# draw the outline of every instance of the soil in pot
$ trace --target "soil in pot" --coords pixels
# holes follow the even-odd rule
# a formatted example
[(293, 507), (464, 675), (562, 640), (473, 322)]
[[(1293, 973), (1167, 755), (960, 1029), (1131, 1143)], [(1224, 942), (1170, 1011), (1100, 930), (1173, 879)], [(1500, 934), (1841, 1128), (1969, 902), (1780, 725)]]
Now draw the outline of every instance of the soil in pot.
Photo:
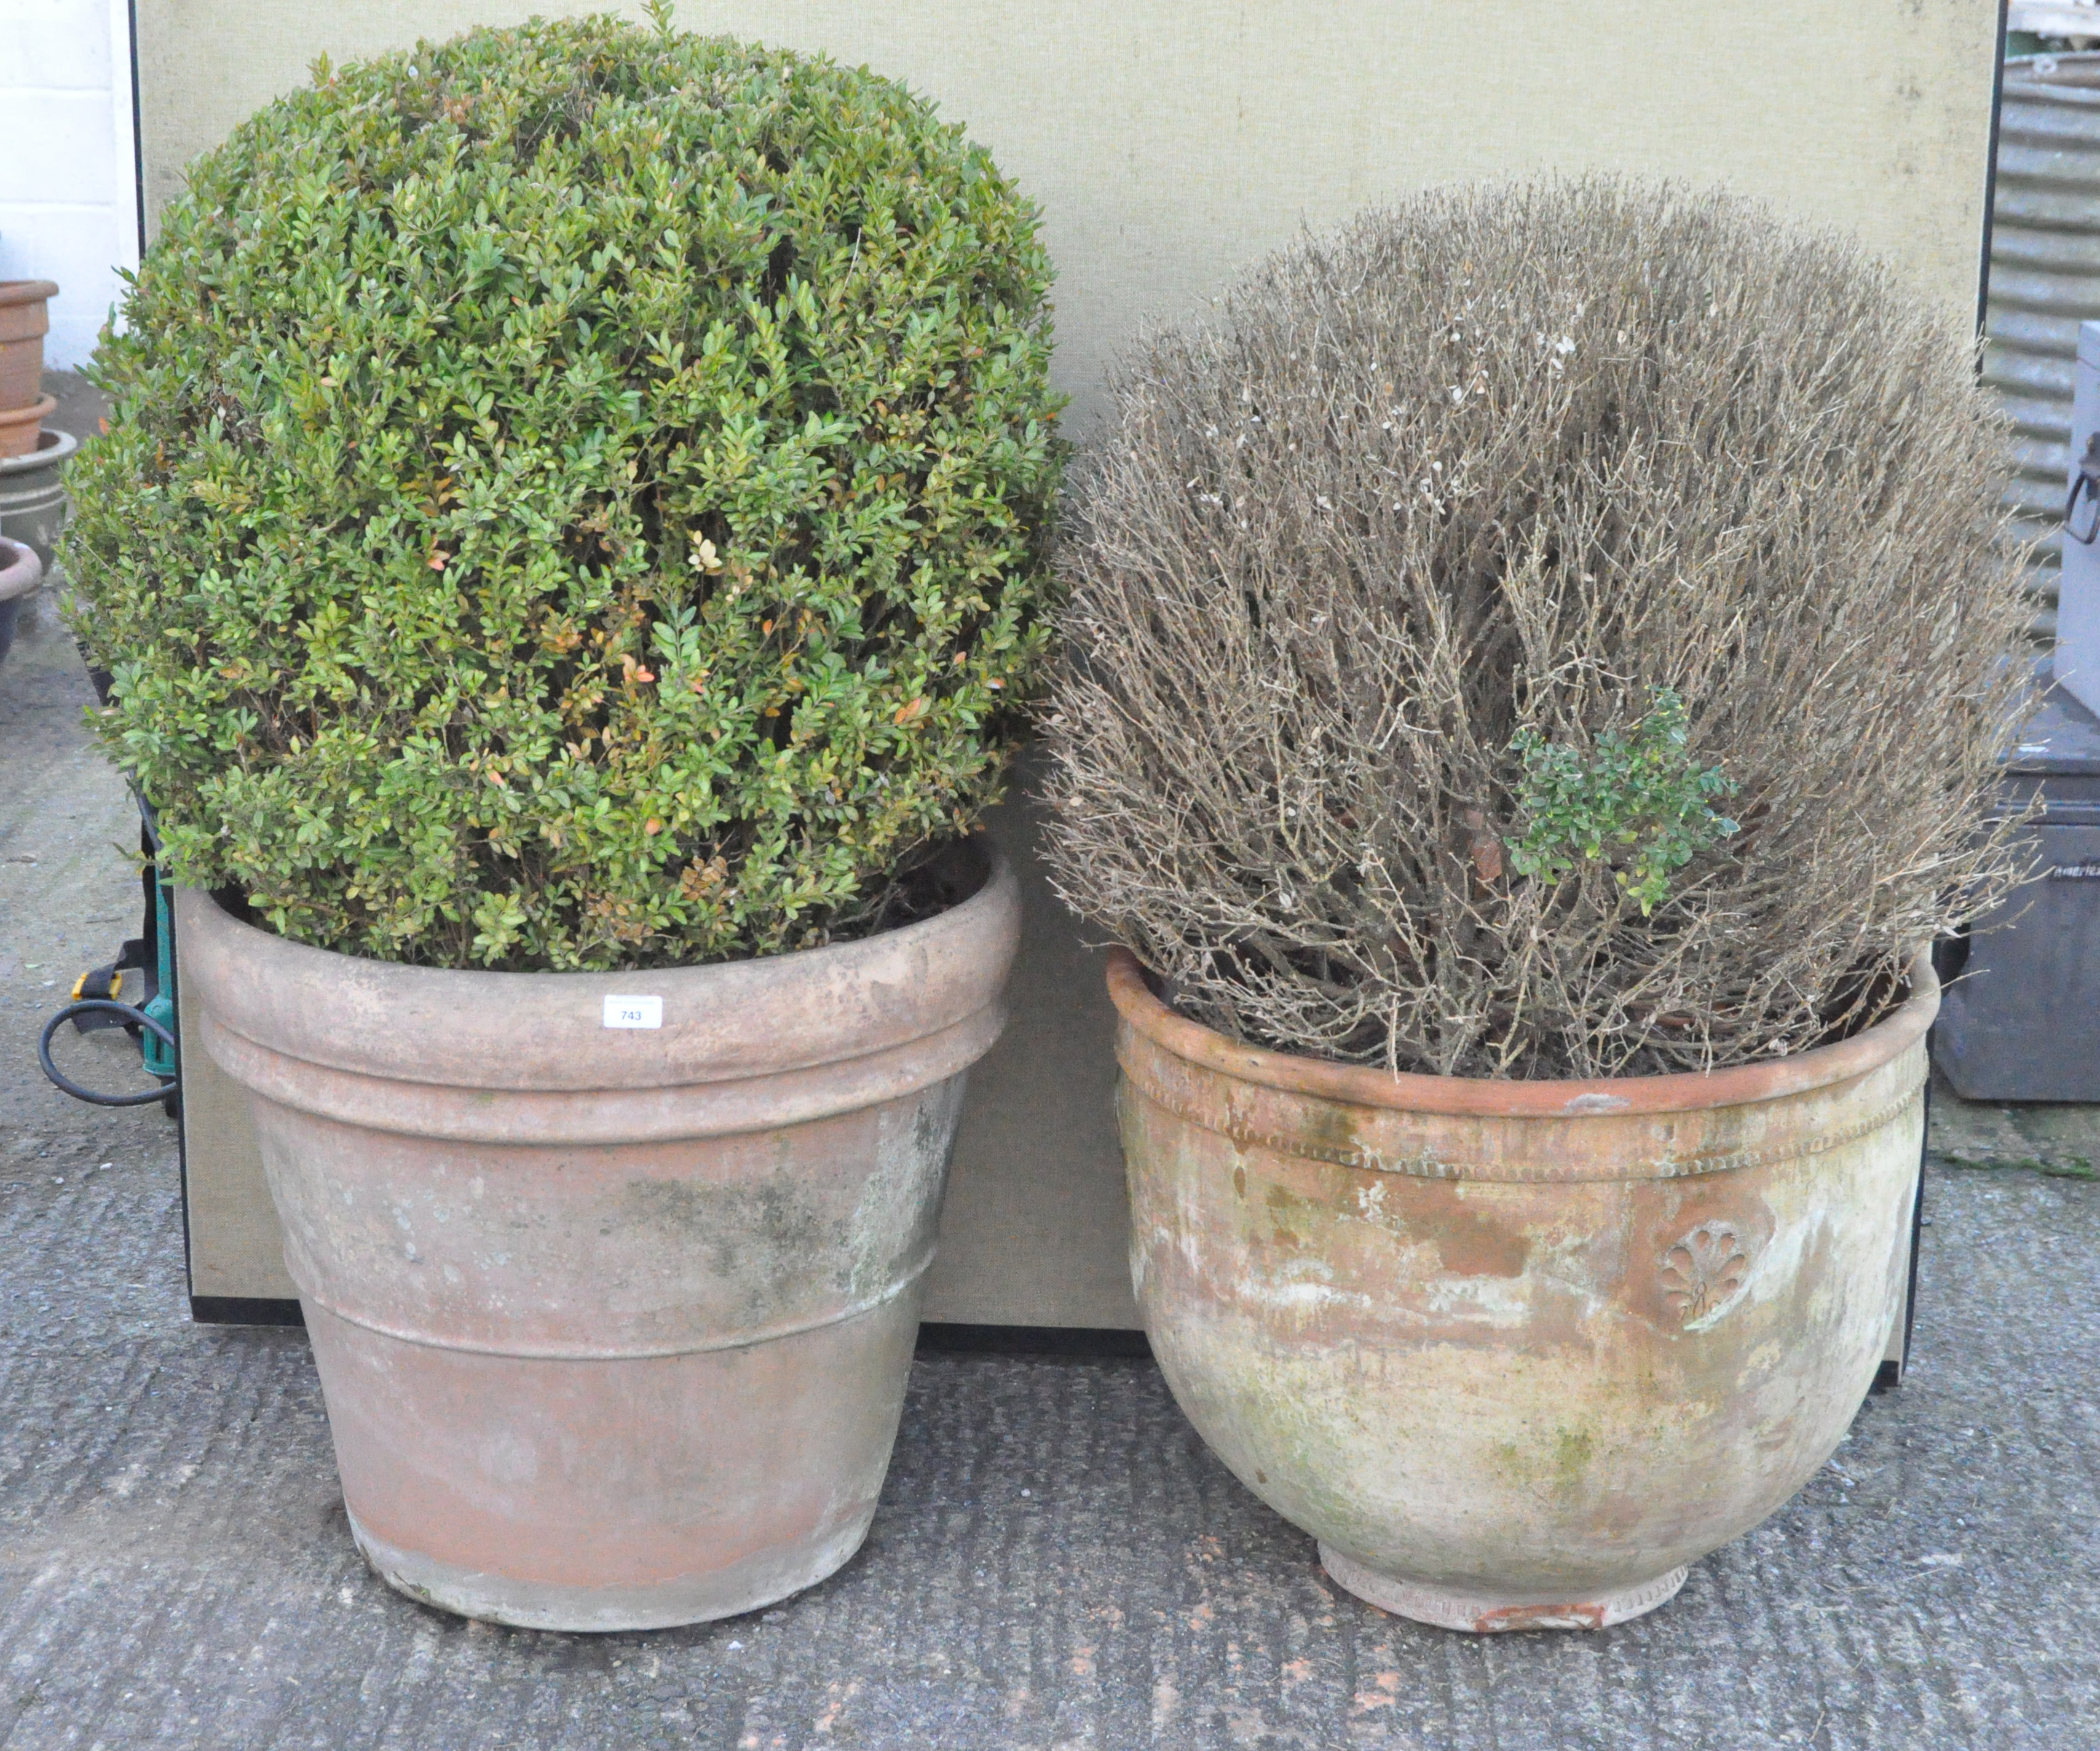
[(401, 1591), (465, 1615), (541, 1629), (612, 1631), (692, 1622), (752, 1610), (817, 1582), (852, 1556), (870, 1525), (897, 1428), (966, 1070), (997, 1038), (1020, 911), (1012, 871), (976, 846), (958, 849), (969, 896), (937, 915), (854, 943), (764, 959), (658, 973), (527, 974), (438, 970), (367, 961), (293, 944), (240, 922), (199, 892), (178, 897), (183, 970), (202, 1008), (201, 1046), (245, 1088), (322, 1379), (352, 1530), (369, 1561)]
[(1132, 1202), (1132, 1276), (1151, 1344), (1179, 1404), (1229, 1467), (1283, 1516), (1314, 1536), (1332, 1578), (1370, 1603), (1423, 1621), (1470, 1631), (1604, 1626), (1648, 1612), (1674, 1594), (1692, 1562), (1757, 1524), (1796, 1493), (1835, 1450), (1876, 1372), (1900, 1290), (1909, 1202), (1922, 1136), (1926, 1035), (1938, 989), (1922, 962), (1905, 1006), (1853, 1040), (1740, 1070), (1586, 1083), (1505, 1082), (1392, 1074), (1246, 1048), (1171, 1012), (1122, 950), (1109, 973), (1118, 1020), (1119, 1106)]

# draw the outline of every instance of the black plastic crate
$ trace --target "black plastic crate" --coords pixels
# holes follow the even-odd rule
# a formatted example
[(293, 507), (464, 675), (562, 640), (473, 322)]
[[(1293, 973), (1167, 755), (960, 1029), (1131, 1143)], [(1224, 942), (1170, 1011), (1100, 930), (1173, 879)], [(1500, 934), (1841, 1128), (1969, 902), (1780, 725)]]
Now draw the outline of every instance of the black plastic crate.
[(1953, 1090), (1966, 1099), (1999, 1101), (2100, 1101), (2100, 719), (2060, 688), (2051, 688), (2009, 760), (2003, 795), (2009, 809), (2038, 800), (2042, 808), (2031, 831), (2039, 874), (1942, 955), (1943, 977), (1952, 974), (1935, 1032), (1935, 1057)]

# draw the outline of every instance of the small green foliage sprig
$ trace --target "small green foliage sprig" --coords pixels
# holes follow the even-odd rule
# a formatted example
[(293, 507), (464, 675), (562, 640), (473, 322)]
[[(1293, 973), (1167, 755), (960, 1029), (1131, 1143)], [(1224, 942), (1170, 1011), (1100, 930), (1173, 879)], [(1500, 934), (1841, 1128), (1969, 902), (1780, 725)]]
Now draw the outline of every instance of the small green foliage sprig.
[(1511, 745), (1524, 766), (1518, 804), (1529, 825), (1510, 851), (1513, 868), (1536, 881), (1558, 882), (1582, 860), (1617, 863), (1614, 878), (1648, 916), (1668, 898), (1671, 876), (1701, 851), (1737, 831), (1738, 823), (1714, 809), (1712, 800), (1733, 794), (1738, 787), (1718, 766), (1699, 767), (1688, 751), (1686, 707), (1675, 690), (1661, 686), (1652, 690), (1648, 711), (1628, 730), (1607, 729), (1587, 755), (1576, 747), (1550, 742), (1533, 726), (1520, 730)]
[(895, 874), (925, 846), (966, 833), (995, 800), (1045, 673), (1050, 515), (1065, 456), (1049, 377), (1051, 272), (1035, 207), (980, 149), (902, 86), (827, 60), (676, 32), (664, 5), (645, 27), (600, 15), (483, 30), (315, 75), (192, 165), (95, 364), (112, 406), (107, 434), (76, 461), (67, 558), (82, 642), (116, 680), (101, 740), (160, 813), (168, 870), (186, 884), (239, 889), (272, 928), (297, 941), (382, 959), (529, 970), (672, 965), (801, 949), (869, 928)]

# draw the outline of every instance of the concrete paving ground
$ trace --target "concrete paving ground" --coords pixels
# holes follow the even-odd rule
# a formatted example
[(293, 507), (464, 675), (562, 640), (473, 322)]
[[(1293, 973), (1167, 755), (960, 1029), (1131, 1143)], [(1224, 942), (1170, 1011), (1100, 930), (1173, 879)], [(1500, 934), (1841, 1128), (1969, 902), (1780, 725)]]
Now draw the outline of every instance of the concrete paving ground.
[[(110, 1112), (66, 1100), (35, 1070), (36, 1030), (73, 978), (137, 928), (130, 806), (80, 724), (89, 689), (68, 638), (40, 610), (0, 673), (0, 1750), (291, 1748), (862, 1748), (915, 1751), (1135, 1747), (1688, 1748), (2085, 1748), (2100, 1745), (2100, 1111), (1937, 1105), (1914, 1369), (1900, 1389), (1868, 1399), (1839, 1456), (1797, 1501), (1751, 1535), (1701, 1562), (1672, 1605), (1613, 1631), (1472, 1639), (1418, 1627), (1358, 1603), (1324, 1580), (1309, 1539), (1273, 1516), (1207, 1454), (1148, 1363), (929, 1356), (916, 1365), (890, 1482), (867, 1548), (828, 1583), (762, 1615), (686, 1630), (600, 1639), (514, 1632), (456, 1621), (395, 1595), (363, 1568), (346, 1529), (319, 1390), (302, 1334), (188, 1322), (173, 1128), (157, 1108)], [(75, 1043), (73, 1061), (121, 1080), (129, 1048), (111, 1035)]]

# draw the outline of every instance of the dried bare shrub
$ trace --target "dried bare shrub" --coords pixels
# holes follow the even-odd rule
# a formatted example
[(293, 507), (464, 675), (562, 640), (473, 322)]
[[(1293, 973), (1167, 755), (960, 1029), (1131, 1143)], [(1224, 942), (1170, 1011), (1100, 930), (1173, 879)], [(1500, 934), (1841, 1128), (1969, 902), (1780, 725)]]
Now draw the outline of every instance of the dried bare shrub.
[[(1183, 1012), (1246, 1041), (1398, 1070), (1495, 1077), (1599, 1076), (1713, 1067), (1801, 1049), (1868, 1026), (1899, 997), (1908, 954), (2002, 894), (2013, 874), (2006, 832), (1979, 833), (1999, 750), (2027, 683), (2018, 563), (2001, 536), (2001, 418), (1974, 383), (1971, 337), (1855, 248), (1728, 197), (1599, 180), (1427, 195), (1271, 258), (1195, 324), (1152, 338), (1120, 369), (1109, 429), (1080, 470), (1065, 546), (1066, 667), (1050, 716), (1053, 867), (1061, 895), (1166, 977)], [(1520, 744), (1583, 772), (1666, 719), (1666, 689), (1683, 702), (1680, 779), (1732, 818), (1689, 836), (1661, 887), (1634, 879), (1653, 822), (1529, 876), (1517, 868), (1542, 831)]]

